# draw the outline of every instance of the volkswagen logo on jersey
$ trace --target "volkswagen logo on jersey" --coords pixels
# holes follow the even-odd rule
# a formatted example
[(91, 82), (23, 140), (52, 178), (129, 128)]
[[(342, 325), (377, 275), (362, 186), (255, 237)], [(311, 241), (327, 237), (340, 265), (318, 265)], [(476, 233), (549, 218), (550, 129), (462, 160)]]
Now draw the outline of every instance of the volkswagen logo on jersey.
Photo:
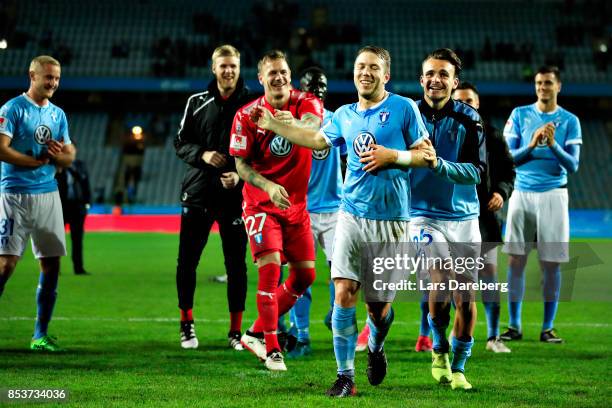
[(270, 144), (270, 150), (272, 154), (278, 157), (284, 157), (288, 155), (291, 151), (293, 146), (292, 143), (287, 140), (281, 136), (277, 135), (273, 138)]
[(362, 132), (354, 139), (353, 144), (353, 148), (358, 157), (362, 153), (370, 150), (369, 145), (372, 144), (376, 144), (376, 139), (371, 133), (367, 132)]
[(312, 158), (316, 160), (324, 160), (329, 156), (331, 148), (327, 148), (323, 150), (313, 150), (312, 153)]
[(46, 142), (52, 139), (52, 133), (50, 128), (44, 125), (39, 125), (36, 129), (34, 133), (34, 137), (36, 142), (41, 145), (42, 145), (46, 144)]

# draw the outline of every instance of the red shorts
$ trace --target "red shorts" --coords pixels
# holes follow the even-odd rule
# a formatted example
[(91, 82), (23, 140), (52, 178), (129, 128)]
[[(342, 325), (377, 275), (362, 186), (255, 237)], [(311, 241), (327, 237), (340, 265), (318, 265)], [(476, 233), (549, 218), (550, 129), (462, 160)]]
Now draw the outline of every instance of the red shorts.
[(315, 260), (314, 240), (312, 235), (309, 216), (305, 203), (291, 206), (288, 210), (284, 210), (245, 205), (242, 216), (250, 244), (252, 256), (254, 260), (268, 253), (279, 251), (283, 260), (288, 262), (311, 261)]

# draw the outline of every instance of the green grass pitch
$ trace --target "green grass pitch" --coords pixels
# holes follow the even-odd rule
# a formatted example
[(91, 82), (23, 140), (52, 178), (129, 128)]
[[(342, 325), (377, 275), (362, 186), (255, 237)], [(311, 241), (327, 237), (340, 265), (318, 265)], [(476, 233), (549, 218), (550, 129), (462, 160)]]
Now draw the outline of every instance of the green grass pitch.
[[(20, 262), (0, 301), (0, 388), (38, 389), (63, 388), (70, 391), (69, 405), (81, 407), (139, 406), (244, 406), (410, 406), (427, 407), (500, 406), (504, 407), (537, 406), (604, 407), (612, 402), (611, 369), (612, 325), (610, 295), (611, 241), (589, 241), (589, 245), (599, 246), (600, 264), (577, 271), (574, 288), (580, 300), (560, 304), (556, 327), (567, 343), (560, 345), (541, 344), (538, 339), (542, 315), (542, 302), (526, 302), (524, 313), (524, 341), (511, 343), (512, 354), (496, 355), (484, 351), (486, 335), (483, 310), (480, 304), (473, 354), (467, 365), (467, 377), (475, 387), (474, 392), (462, 393), (434, 384), (430, 374), (430, 356), (413, 350), (418, 331), (419, 305), (409, 302), (395, 302), (396, 318), (386, 343), (390, 371), (383, 384), (377, 387), (370, 386), (365, 375), (367, 354), (357, 353), (356, 360), (358, 398), (334, 401), (323, 395), (335, 378), (335, 364), (330, 333), (321, 322), (328, 306), (327, 269), (321, 256), (317, 265), (318, 277), (314, 285), (311, 329), (314, 353), (308, 360), (287, 361), (288, 373), (270, 373), (248, 352), (235, 352), (227, 347), (228, 316), (224, 285), (211, 282), (210, 277), (224, 273), (218, 234), (212, 234), (199, 268), (194, 312), (200, 345), (198, 350), (181, 350), (179, 344), (175, 273), (178, 239), (177, 235), (151, 234), (90, 233), (86, 237), (86, 268), (93, 273), (89, 276), (74, 276), (69, 258), (64, 258), (56, 308), (50, 332), (68, 352), (55, 355), (32, 353), (28, 349), (35, 313), (35, 293), (38, 270), (29, 250)], [(250, 325), (256, 315), (255, 299), (256, 269), (250, 264), (248, 297), (243, 329)], [(528, 286), (537, 288), (539, 276), (532, 261)], [(364, 321), (364, 307), (358, 307), (359, 327)], [(506, 307), (502, 302), (502, 328), (507, 318)], [(500, 265), (505, 265), (506, 259), (500, 255)]]

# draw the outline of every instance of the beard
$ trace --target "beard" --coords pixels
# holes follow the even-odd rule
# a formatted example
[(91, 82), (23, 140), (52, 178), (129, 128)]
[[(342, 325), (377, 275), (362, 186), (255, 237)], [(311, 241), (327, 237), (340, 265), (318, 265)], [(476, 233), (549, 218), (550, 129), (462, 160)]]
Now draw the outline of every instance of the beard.
[(376, 86), (372, 88), (371, 89), (359, 91), (359, 96), (367, 100), (371, 100), (375, 98), (379, 93), (379, 86)]
[(447, 93), (443, 93), (439, 91), (437, 92), (435, 92), (432, 96), (432, 94), (428, 92), (426, 95), (432, 102), (437, 103), (449, 98), (449, 94)]

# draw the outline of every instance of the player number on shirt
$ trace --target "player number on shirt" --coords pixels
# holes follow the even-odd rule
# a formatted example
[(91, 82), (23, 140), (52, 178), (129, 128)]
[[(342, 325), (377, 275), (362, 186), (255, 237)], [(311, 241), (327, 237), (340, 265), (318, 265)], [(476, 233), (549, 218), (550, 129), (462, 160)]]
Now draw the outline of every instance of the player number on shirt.
[(11, 236), (13, 235), (14, 223), (14, 219), (9, 218), (5, 218), (0, 220), (0, 236)]
[(248, 216), (244, 220), (246, 230), (248, 235), (251, 236), (261, 232), (263, 228), (267, 214), (265, 213), (260, 213)]

